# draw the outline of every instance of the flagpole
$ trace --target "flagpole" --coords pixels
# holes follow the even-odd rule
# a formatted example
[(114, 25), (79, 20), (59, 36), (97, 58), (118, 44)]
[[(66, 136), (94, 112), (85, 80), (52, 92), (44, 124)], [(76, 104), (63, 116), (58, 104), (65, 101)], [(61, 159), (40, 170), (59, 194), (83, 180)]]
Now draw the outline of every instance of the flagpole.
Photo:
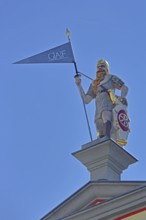
[[(84, 110), (87, 123), (89, 134), (91, 141), (93, 141), (91, 130), (88, 117), (86, 108), (85, 103), (83, 99), (84, 98), (82, 98)], [(76, 60), (73, 61), (76, 73), (77, 74), (73, 77), (77, 77), (81, 75), (79, 74), (83, 75), (89, 79), (92, 80), (91, 78), (82, 73), (78, 72), (77, 65), (75, 61)], [(68, 39), (71, 45), (70, 36), (70, 32), (67, 28), (66, 30), (66, 34)], [(72, 49), (72, 46), (71, 47)]]

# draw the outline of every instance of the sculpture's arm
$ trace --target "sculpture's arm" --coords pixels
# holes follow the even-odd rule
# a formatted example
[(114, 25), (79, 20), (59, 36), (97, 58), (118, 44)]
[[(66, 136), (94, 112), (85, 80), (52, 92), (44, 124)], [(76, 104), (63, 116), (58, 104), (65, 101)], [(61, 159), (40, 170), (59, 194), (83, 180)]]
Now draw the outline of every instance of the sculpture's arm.
[(124, 98), (125, 98), (128, 92), (128, 88), (124, 83), (120, 89), (121, 91), (121, 97)]
[(81, 84), (81, 80), (80, 76), (76, 76), (78, 77), (75, 77), (75, 82), (79, 90), (81, 98), (82, 98), (85, 104), (89, 104), (87, 103), (91, 102), (92, 98), (93, 99), (90, 95), (86, 94), (85, 93), (83, 88)]
[(114, 88), (119, 89), (117, 90), (121, 90), (121, 98), (125, 98), (128, 92), (128, 88), (120, 78), (114, 75), (113, 74), (111, 78), (113, 83)]

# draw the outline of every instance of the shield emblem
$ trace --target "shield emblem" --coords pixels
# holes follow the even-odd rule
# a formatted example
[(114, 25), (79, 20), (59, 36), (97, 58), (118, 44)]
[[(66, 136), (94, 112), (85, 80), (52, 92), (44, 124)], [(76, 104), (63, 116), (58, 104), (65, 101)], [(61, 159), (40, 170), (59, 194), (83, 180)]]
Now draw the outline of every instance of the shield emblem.
[(130, 122), (130, 120), (128, 114), (127, 108), (127, 104), (123, 104), (118, 97), (116, 97), (115, 106), (113, 110), (113, 120), (111, 132), (111, 137), (115, 142), (121, 146), (123, 146), (127, 144), (127, 141), (130, 130), (129, 126)]

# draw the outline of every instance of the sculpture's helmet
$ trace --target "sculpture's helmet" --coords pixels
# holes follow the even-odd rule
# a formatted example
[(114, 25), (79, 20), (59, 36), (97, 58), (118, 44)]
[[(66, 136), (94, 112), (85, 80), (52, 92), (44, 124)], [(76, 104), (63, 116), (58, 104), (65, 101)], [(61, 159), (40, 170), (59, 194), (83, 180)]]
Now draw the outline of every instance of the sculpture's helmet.
[(106, 74), (109, 74), (109, 65), (107, 61), (106, 60), (102, 60), (102, 59), (98, 61), (97, 64), (97, 69), (101, 69), (105, 70)]

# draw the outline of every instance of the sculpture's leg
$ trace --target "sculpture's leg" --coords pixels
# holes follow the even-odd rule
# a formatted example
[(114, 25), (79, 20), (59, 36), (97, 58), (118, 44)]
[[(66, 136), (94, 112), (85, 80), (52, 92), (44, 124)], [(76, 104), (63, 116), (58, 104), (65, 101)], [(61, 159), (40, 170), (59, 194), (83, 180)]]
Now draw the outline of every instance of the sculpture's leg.
[(105, 136), (105, 131), (103, 121), (101, 118), (99, 118), (95, 121), (97, 133), (97, 135), (100, 139), (101, 138)]
[(110, 137), (111, 127), (111, 121), (108, 120), (105, 124), (105, 135), (109, 137)]
[(103, 111), (102, 113), (102, 117), (104, 125), (104, 135), (110, 137), (111, 127), (112, 116), (112, 112), (110, 111)]

